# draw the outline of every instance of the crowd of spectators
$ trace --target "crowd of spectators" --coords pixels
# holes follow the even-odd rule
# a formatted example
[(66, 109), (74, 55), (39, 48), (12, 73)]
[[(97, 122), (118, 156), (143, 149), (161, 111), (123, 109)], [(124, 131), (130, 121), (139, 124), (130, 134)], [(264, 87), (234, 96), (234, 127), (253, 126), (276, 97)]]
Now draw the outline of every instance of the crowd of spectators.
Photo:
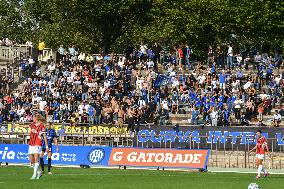
[[(52, 59), (45, 63), (40, 64), (31, 58), (20, 61), (21, 74), (25, 79), (22, 90), (7, 94), (1, 87), (0, 106), (0, 123), (13, 121), (28, 122), (32, 120), (32, 116), (35, 112), (39, 112), (50, 122), (60, 122), (74, 124), (82, 123), (87, 124), (114, 124), (118, 126), (128, 123), (128, 128), (132, 131), (139, 129), (139, 124), (152, 123), (163, 125), (169, 124), (169, 114), (188, 114), (188, 121), (193, 125), (201, 124), (214, 126), (221, 125), (228, 126), (233, 124), (248, 125), (255, 124), (264, 126), (263, 115), (270, 114), (272, 109), (278, 104), (282, 105), (284, 101), (284, 89), (283, 74), (279, 70), (283, 65), (282, 57), (278, 52), (273, 56), (255, 51), (240, 52), (231, 44), (226, 47), (209, 47), (207, 63), (203, 63), (192, 60), (193, 50), (187, 45), (181, 44), (171, 48), (166, 47), (162, 48), (157, 44), (149, 46), (143, 44), (136, 48), (132, 46), (127, 47), (122, 55), (111, 54), (107, 55), (100, 54), (96, 55), (88, 54), (79, 51), (74, 45), (66, 49), (62, 44), (58, 50), (58, 61)], [(271, 119), (271, 123), (279, 127), (284, 110), (280, 109)]]

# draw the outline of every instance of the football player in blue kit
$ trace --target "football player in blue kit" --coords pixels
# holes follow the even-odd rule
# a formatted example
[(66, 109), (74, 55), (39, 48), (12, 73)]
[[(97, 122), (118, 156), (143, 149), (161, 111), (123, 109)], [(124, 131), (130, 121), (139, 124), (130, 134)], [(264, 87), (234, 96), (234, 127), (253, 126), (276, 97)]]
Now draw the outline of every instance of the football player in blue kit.
[(46, 145), (44, 141), (42, 143), (42, 152), (40, 156), (40, 163), (42, 171), (43, 174), (44, 170), (44, 161), (43, 157), (46, 152), (48, 156), (48, 174), (51, 175), (51, 165), (52, 147), (52, 143), (54, 143), (56, 147), (56, 152), (58, 153), (59, 151), (57, 137), (56, 131), (53, 129), (51, 123), (47, 123), (46, 128), (46, 134), (48, 146), (48, 151), (46, 151)]

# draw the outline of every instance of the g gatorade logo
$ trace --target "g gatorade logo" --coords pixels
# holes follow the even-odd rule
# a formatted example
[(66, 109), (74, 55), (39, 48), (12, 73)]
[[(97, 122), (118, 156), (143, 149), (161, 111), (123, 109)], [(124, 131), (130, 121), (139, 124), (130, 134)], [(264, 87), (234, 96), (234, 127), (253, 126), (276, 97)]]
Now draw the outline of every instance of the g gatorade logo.
[(99, 148), (94, 148), (96, 149), (91, 150), (88, 155), (88, 159), (90, 163), (95, 164), (99, 163), (104, 159), (105, 155), (105, 151), (103, 149)]

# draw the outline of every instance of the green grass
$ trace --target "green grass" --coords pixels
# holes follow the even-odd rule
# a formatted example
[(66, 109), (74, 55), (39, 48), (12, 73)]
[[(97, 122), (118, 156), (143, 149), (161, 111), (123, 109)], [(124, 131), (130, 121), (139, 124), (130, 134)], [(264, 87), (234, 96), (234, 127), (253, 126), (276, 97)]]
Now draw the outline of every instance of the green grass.
[(227, 189), (247, 189), (249, 183), (255, 182), (263, 189), (278, 189), (283, 187), (284, 179), (284, 175), (271, 175), (267, 178), (256, 181), (254, 174), (224, 173), (209, 173), (189, 172), (167, 171), (145, 170), (130, 170), (108, 169), (92, 169), (70, 168), (53, 168), (53, 175), (45, 175), (39, 180), (30, 180), (33, 170), (27, 167), (1, 166), (0, 169), (0, 189), (30, 189), (34, 188), (43, 189), (112, 189), (158, 189)]

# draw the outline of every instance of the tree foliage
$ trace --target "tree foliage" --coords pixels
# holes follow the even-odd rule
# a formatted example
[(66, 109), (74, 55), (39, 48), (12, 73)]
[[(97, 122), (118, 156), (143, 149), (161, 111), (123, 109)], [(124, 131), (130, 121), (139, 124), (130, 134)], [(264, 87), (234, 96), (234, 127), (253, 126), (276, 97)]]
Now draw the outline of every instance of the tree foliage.
[(90, 52), (94, 52), (100, 49), (107, 52), (114, 51), (120, 51), (130, 43), (137, 45), (142, 42), (149, 43), (158, 42), (162, 44), (172, 45), (178, 43), (188, 43), (201, 55), (209, 44), (218, 44), (232, 42), (240, 46), (259, 46), (263, 44), (268, 44), (274, 47), (284, 47), (283, 33), (284, 29), (283, 16), (284, 6), (284, 2), (280, 0), (160, 0), (70, 0), (66, 1), (58, 0), (0, 0), (0, 37), (16, 38), (19, 40), (33, 40), (36, 44), (39, 39), (43, 39), (48, 46), (56, 48), (61, 44), (69, 45), (76, 44), (82, 49)]

